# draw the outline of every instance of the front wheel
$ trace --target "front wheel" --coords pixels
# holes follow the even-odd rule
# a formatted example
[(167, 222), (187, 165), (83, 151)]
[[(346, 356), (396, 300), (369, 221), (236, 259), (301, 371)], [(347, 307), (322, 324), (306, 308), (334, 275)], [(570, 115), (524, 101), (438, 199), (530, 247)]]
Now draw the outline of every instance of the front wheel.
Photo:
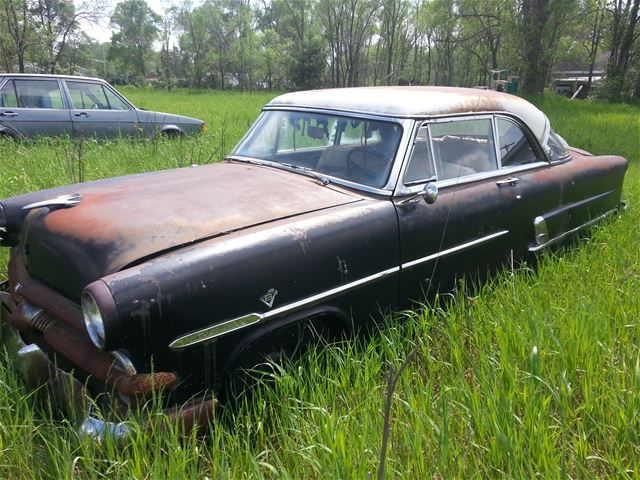
[(226, 371), (225, 378), (219, 397), (222, 402), (234, 404), (243, 397), (250, 396), (257, 386), (273, 381), (276, 366), (281, 365), (287, 361), (299, 358), (312, 346), (323, 340), (333, 340), (338, 336), (332, 327), (320, 320), (307, 321), (286, 325), (246, 343), (237, 354)]

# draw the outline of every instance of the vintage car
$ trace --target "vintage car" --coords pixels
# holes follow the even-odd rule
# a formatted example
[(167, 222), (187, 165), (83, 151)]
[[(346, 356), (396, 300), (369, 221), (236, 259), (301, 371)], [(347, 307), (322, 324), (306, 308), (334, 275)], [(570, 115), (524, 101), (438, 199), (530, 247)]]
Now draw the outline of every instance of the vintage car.
[(158, 135), (172, 136), (199, 133), (205, 129), (205, 123), (200, 120), (184, 116), (142, 110), (138, 109), (104, 80), (94, 78), (74, 76), (0, 73), (0, 137), (23, 138), (42, 136), (68, 136), (77, 138), (148, 137), (154, 137)]
[[(9, 279), (1, 285), (2, 319), (20, 335), (24, 362), (55, 362), (59, 370), (71, 371), (92, 396), (107, 392), (126, 407), (162, 389), (167, 406), (179, 404), (202, 392), (217, 392), (234, 371), (293, 351), (308, 332), (349, 333), (448, 285), (457, 277), (527, 253), (541, 251), (619, 210), (627, 160), (616, 156), (596, 156), (569, 146), (551, 129), (547, 117), (527, 101), (507, 94), (472, 89), (413, 87), (381, 87), (322, 90), (284, 94), (271, 101), (229, 156), (219, 164), (115, 178), (32, 193), (0, 201), (1, 246), (10, 247)], [(173, 414), (204, 421), (209, 402), (202, 407)]]

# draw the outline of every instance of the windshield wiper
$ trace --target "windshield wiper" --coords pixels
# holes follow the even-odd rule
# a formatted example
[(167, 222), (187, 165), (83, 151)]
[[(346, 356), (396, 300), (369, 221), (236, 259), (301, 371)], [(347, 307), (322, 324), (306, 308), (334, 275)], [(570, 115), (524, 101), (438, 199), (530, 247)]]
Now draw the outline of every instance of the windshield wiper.
[(277, 162), (266, 160), (256, 160), (243, 157), (234, 157), (225, 158), (226, 161), (235, 161), (257, 165), (268, 166), (301, 174), (319, 180), (323, 186), (329, 185), (330, 181), (326, 177), (316, 172), (309, 168), (289, 163)]
[(295, 171), (307, 176), (314, 178), (320, 181), (324, 185), (328, 185), (330, 182), (326, 177), (311, 169), (310, 168), (288, 163), (276, 162), (276, 165), (279, 165), (285, 167), (285, 169)]

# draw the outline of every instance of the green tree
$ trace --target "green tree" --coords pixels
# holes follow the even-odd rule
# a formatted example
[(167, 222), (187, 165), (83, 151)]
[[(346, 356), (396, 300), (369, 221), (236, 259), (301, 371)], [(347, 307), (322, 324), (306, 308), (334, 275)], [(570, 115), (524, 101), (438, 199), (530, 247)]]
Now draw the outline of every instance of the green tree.
[(325, 60), (326, 51), (320, 25), (314, 20), (317, 16), (317, 2), (310, 0), (273, 0), (266, 6), (259, 18), (259, 25), (265, 33), (263, 39), (265, 47), (270, 53), (266, 67), (268, 78), (272, 78), (274, 64), (272, 60), (276, 62), (276, 67), (286, 70), (286, 78), (296, 89), (315, 88), (322, 86), (324, 80)]
[(520, 35), (524, 91), (528, 93), (541, 94), (548, 82), (562, 31), (566, 19), (577, 7), (577, 0), (520, 0)]
[(610, 35), (609, 39), (610, 55), (606, 70), (605, 91), (605, 97), (614, 101), (619, 101), (632, 94), (631, 66), (638, 53), (637, 51), (640, 35), (637, 31), (640, 20), (640, 0), (611, 0), (609, 4), (611, 15)]
[(144, 0), (127, 0), (117, 4), (114, 13), (111, 18), (111, 26), (117, 31), (112, 36), (109, 52), (109, 58), (118, 63), (123, 74), (137, 82), (142, 82), (146, 79), (148, 58), (154, 53), (152, 49), (154, 42), (158, 39), (161, 17), (152, 10)]
[(0, 22), (2, 26), (3, 56), (6, 56), (4, 63), (10, 66), (9, 71), (13, 70), (13, 65), (17, 60), (18, 71), (22, 73), (25, 72), (25, 61), (28, 49), (35, 40), (35, 36), (32, 24), (32, 19), (30, 11), (30, 4), (25, 0), (0, 0)]
[(78, 32), (80, 22), (85, 21), (91, 23), (97, 22), (101, 15), (101, 11), (105, 6), (100, 2), (84, 2), (76, 6), (72, 0), (36, 0), (31, 8), (32, 24), (37, 40), (37, 52), (34, 52), (34, 59), (49, 73), (55, 73), (60, 66), (62, 56), (69, 41)]
[(319, 18), (323, 25), (325, 38), (329, 48), (329, 64), (331, 76), (331, 85), (335, 87), (346, 87), (361, 85), (361, 77), (366, 78), (364, 71), (367, 63), (366, 54), (369, 46), (376, 31), (376, 25), (381, 8), (381, 4), (377, 1), (353, 0), (327, 0), (320, 3), (318, 8)]
[(197, 88), (202, 87), (205, 71), (205, 61), (210, 48), (210, 23), (207, 13), (208, 7), (194, 8), (190, 2), (185, 2), (178, 12), (177, 19), (177, 23), (181, 33), (179, 41), (190, 78), (190, 83)]

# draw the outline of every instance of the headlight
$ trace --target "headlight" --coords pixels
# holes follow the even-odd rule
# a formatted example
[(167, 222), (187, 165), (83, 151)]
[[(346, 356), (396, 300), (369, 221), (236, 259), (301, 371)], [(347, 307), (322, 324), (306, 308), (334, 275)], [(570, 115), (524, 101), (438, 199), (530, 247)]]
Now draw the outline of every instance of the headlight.
[(81, 306), (87, 331), (91, 339), (96, 346), (101, 349), (104, 349), (105, 345), (105, 330), (103, 318), (97, 303), (91, 294), (86, 291), (83, 291), (81, 297)]

